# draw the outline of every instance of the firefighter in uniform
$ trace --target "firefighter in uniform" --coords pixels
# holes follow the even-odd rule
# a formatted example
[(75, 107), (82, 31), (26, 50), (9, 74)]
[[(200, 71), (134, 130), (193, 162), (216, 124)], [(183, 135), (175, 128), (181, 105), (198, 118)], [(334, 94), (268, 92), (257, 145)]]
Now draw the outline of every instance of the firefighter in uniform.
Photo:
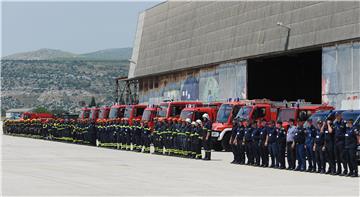
[(315, 154), (313, 149), (315, 137), (316, 137), (316, 129), (314, 125), (312, 123), (312, 119), (308, 119), (307, 122), (308, 124), (306, 130), (306, 142), (305, 140), (306, 148), (306, 155), (308, 162), (308, 167), (307, 172), (315, 172), (316, 166)]
[(278, 168), (279, 164), (278, 163), (277, 157), (278, 159), (278, 147), (276, 141), (277, 134), (276, 130), (274, 126), (274, 122), (273, 120), (269, 122), (269, 126), (267, 128), (267, 136), (265, 144), (268, 148), (270, 155), (271, 159), (271, 163), (270, 167), (273, 168)]
[(191, 124), (191, 128), (189, 132), (190, 133), (189, 136), (189, 147), (190, 151), (188, 151), (188, 157), (191, 158), (195, 159), (196, 155), (196, 150), (195, 152), (196, 148), (195, 145), (194, 136), (196, 132), (198, 125), (198, 123), (194, 121)]
[(147, 121), (146, 121), (144, 122), (143, 123), (142, 138), (143, 138), (144, 146), (144, 153), (150, 153), (150, 139), (151, 131), (150, 129)]
[(204, 122), (203, 127), (203, 146), (205, 151), (205, 155), (204, 160), (211, 160), (211, 133), (212, 123), (210, 119), (208, 114), (206, 113), (202, 115), (202, 117)]
[(258, 122), (256, 121), (254, 121), (253, 127), (253, 131), (251, 135), (252, 141), (252, 149), (254, 157), (254, 165), (256, 166), (260, 166), (260, 143), (259, 145), (260, 137), (260, 128), (258, 126)]
[(261, 122), (260, 129), (259, 127), (260, 132), (259, 137), (260, 150), (261, 160), (261, 167), (268, 167), (269, 163), (269, 156), (267, 144), (266, 146), (265, 144), (267, 136), (267, 128), (266, 121), (264, 118)]
[(233, 157), (233, 161), (230, 163), (234, 164), (238, 164), (239, 162), (239, 157), (236, 144), (235, 142), (236, 140), (236, 135), (239, 129), (239, 125), (237, 119), (233, 119), (232, 124), (233, 126), (231, 132), (231, 136), (229, 142), (230, 145), (232, 149)]
[(328, 171), (327, 169), (326, 174), (330, 174), (334, 175), (336, 173), (335, 169), (334, 150), (334, 133), (332, 129), (332, 122), (331, 120), (327, 120), (325, 124), (322, 127), (323, 132), (325, 133), (325, 137), (326, 161), (328, 162), (329, 166)]
[(345, 176), (358, 177), (358, 167), (356, 161), (356, 153), (357, 143), (360, 136), (359, 127), (359, 125), (355, 126), (353, 126), (353, 120), (351, 119), (349, 119), (347, 123), (347, 127), (345, 137), (345, 151), (347, 162), (347, 163), (349, 166), (349, 173)]
[(276, 140), (278, 148), (278, 159), (277, 159), (279, 163), (279, 169), (284, 169), (286, 168), (285, 161), (286, 143), (286, 131), (282, 126), (282, 122), (280, 121), (278, 121), (276, 125), (276, 134), (277, 132)]
[(253, 147), (252, 134), (254, 128), (253, 127), (254, 122), (253, 124), (250, 120), (248, 120), (244, 132), (245, 151), (246, 153), (247, 163), (245, 164), (249, 165), (253, 165), (254, 163)]
[(240, 121), (236, 134), (235, 138), (236, 154), (238, 157), (238, 164), (245, 164), (245, 149), (244, 144), (245, 128), (246, 124), (245, 120), (240, 120)]
[(132, 128), (129, 124), (128, 120), (124, 120), (125, 124), (125, 132), (126, 144), (125, 146), (127, 151), (130, 151), (131, 149), (131, 142)]
[(321, 173), (324, 174), (325, 172), (326, 165), (325, 158), (325, 134), (323, 130), (324, 129), (321, 129), (324, 123), (320, 119), (317, 123), (316, 134), (313, 151), (314, 149), (315, 153), (315, 156), (317, 164), (317, 173)]
[[(336, 118), (333, 123), (332, 128), (334, 135), (335, 140), (334, 153), (335, 159), (337, 164), (337, 168), (336, 175), (339, 175), (343, 173), (346, 174), (348, 173), (347, 168), (347, 166), (344, 154), (345, 142), (346, 124), (344, 120), (342, 119), (342, 115), (340, 112), (336, 112), (335, 116)], [(344, 172), (342, 172), (342, 166), (340, 165), (343, 165)]]
[(305, 130), (306, 130), (303, 126), (304, 121), (301, 119), (298, 120), (298, 125), (295, 132), (294, 143), (294, 145), (296, 149), (296, 157), (298, 161), (298, 165), (296, 169), (294, 170), (299, 171), (305, 171), (306, 169), (305, 145), (306, 135)]
[(192, 139), (194, 139), (195, 159), (200, 159), (202, 158), (201, 149), (201, 144), (203, 128), (202, 122), (199, 118), (197, 121), (196, 119), (197, 126), (194, 134), (194, 138)]

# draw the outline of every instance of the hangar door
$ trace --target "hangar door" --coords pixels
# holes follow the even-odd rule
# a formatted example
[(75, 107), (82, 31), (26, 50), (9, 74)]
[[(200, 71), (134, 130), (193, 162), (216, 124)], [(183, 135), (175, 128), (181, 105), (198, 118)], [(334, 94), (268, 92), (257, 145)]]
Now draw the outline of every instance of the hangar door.
[(248, 73), (247, 84), (247, 95), (249, 99), (267, 98), (276, 101), (282, 101), (285, 99), (288, 101), (294, 101), (298, 99), (305, 99), (305, 101), (315, 103), (321, 103), (321, 68), (322, 54), (321, 49), (317, 50), (298, 53), (292, 53), (280, 56), (259, 58), (248, 60), (247, 75)]

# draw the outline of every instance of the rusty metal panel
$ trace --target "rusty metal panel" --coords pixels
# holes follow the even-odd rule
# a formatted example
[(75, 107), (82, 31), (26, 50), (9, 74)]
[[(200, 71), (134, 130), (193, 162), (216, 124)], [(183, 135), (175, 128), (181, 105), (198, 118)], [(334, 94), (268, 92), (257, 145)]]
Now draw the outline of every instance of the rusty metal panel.
[(339, 109), (360, 109), (360, 83), (359, 79), (360, 73), (360, 63), (359, 59), (360, 55), (360, 42), (344, 44), (328, 47), (323, 48), (322, 75), (322, 101), (335, 106)]
[[(246, 99), (246, 86), (247, 66), (246, 61), (238, 62), (223, 64), (213, 67), (180, 72), (172, 74), (164, 75), (153, 80), (146, 78), (140, 80), (140, 83), (145, 84), (140, 86), (140, 102), (147, 102), (153, 104), (159, 104), (163, 99), (184, 100), (198, 100), (206, 102), (217, 101), (224, 101), (229, 98), (237, 98)], [(147, 88), (152, 81), (158, 81), (159, 85), (158, 87), (151, 88)]]

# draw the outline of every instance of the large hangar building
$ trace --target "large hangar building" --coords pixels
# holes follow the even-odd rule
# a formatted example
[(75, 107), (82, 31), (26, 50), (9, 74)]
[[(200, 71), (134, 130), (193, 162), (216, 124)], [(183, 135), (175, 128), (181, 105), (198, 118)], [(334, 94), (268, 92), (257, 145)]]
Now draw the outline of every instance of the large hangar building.
[(303, 99), (315, 103), (328, 103), (342, 109), (360, 108), (360, 1), (340, 2), (333, 1), (309, 2), (300, 1), (296, 2), (254, 2), (167, 2), (161, 3), (139, 14), (137, 29), (128, 80), (138, 82), (140, 102), (159, 103), (162, 99), (216, 101), (223, 101), (229, 98), (251, 99), (260, 98), (266, 98), (277, 101)]

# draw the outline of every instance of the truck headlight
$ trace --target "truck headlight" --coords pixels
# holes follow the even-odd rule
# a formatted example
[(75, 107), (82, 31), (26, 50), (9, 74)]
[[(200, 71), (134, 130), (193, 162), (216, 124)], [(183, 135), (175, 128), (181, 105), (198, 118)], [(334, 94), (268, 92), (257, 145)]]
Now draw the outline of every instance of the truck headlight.
[(212, 132), (211, 135), (213, 137), (219, 137), (220, 133), (218, 132)]

